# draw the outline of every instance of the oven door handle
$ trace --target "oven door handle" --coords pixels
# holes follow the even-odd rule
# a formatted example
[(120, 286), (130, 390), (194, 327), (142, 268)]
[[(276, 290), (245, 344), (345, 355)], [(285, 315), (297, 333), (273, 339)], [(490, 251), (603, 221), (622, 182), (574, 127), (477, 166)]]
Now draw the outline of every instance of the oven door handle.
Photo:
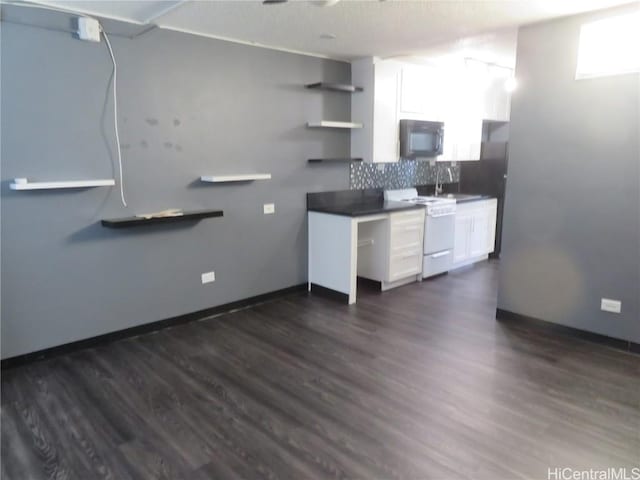
[(432, 218), (438, 218), (455, 215), (455, 212), (449, 212), (451, 213), (438, 214), (434, 215), (430, 214), (428, 216)]

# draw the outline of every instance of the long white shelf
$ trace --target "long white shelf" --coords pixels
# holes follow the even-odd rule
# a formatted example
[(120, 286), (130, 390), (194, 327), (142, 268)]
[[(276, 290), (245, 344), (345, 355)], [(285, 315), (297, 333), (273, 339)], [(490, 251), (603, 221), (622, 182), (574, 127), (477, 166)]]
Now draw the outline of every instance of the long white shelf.
[(30, 182), (25, 178), (16, 178), (13, 183), (10, 184), (10, 189), (15, 190), (32, 190), (55, 189), (69, 189), (88, 188), (104, 186), (115, 186), (115, 180), (111, 179), (84, 180), (72, 181), (40, 182)]
[(313, 122), (308, 122), (307, 126), (311, 128), (335, 128), (354, 129), (358, 129), (363, 127), (363, 123), (348, 122), (332, 121), (323, 120), (319, 121)]
[(248, 174), (226, 175), (202, 176), (200, 178), (202, 182), (215, 183), (238, 182), (250, 181), (259, 180), (266, 180), (271, 179), (271, 174), (265, 173), (259, 173), (255, 174)]

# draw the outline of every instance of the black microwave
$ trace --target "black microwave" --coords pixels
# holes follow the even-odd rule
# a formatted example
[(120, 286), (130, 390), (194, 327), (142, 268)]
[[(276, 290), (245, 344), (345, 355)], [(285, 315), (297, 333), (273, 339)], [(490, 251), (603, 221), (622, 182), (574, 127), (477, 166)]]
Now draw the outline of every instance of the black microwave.
[(444, 122), (439, 122), (402, 119), (400, 122), (400, 157), (406, 159), (413, 159), (423, 157), (435, 157), (443, 153), (444, 128)]

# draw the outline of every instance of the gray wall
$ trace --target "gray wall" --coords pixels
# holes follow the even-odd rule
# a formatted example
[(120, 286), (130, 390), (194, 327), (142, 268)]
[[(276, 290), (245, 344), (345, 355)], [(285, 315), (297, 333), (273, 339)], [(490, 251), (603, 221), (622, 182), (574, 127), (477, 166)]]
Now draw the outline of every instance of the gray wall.
[[(640, 342), (640, 224), (639, 75), (634, 74), (574, 81), (580, 24), (618, 11), (608, 11), (529, 26), (519, 30), (516, 75), (519, 86), (512, 99), (510, 134), (509, 175), (505, 207), (502, 259), (500, 269), (499, 308), (630, 341)], [(616, 315), (600, 311), (600, 297), (623, 300), (622, 314)]]
[[(306, 282), (306, 192), (349, 188), (349, 165), (307, 165), (306, 158), (349, 155), (349, 132), (306, 129), (306, 120), (351, 118), (349, 95), (305, 90), (303, 84), (320, 80), (349, 82), (349, 64), (157, 30), (132, 40), (113, 37), (112, 42), (118, 63), (121, 134), (128, 208), (121, 207), (117, 188), (99, 188), (80, 191), (12, 192), (7, 185), (13, 177), (47, 180), (116, 178), (111, 102), (107, 86), (112, 67), (105, 45), (81, 42), (64, 33), (2, 23), (2, 354), (5, 358), (230, 302)], [(225, 217), (205, 220), (198, 224), (113, 231), (98, 225), (101, 218), (126, 216), (174, 207), (188, 209), (223, 208)], [(196, 181), (202, 175), (268, 171), (274, 179), (247, 184), (212, 186)], [(200, 273), (215, 269), (217, 282), (201, 286)], [(261, 204), (274, 201), (277, 214), (264, 217)]]

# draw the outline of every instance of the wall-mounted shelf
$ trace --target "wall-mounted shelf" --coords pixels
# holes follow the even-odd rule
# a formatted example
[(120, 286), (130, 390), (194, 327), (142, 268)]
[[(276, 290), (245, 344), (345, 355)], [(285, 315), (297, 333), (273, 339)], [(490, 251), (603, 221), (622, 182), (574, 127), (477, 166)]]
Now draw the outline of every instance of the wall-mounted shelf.
[(10, 189), (15, 190), (33, 190), (56, 189), (71, 189), (90, 188), (104, 186), (115, 186), (115, 180), (111, 179), (86, 180), (72, 181), (40, 182), (30, 182), (25, 178), (16, 178), (13, 183), (10, 184)]
[(148, 218), (139, 216), (119, 218), (109, 219), (104, 219), (100, 222), (104, 227), (111, 228), (125, 228), (157, 224), (165, 224), (190, 221), (199, 221), (205, 218), (219, 217), (223, 216), (223, 210), (202, 210), (198, 211), (184, 212), (178, 215), (168, 216), (160, 216)]
[(307, 126), (311, 128), (331, 128), (354, 129), (358, 129), (363, 127), (362, 123), (347, 122), (333, 121), (321, 120), (323, 121), (312, 122), (308, 122)]
[(306, 84), (305, 87), (309, 89), (314, 89), (323, 90), (344, 92), (349, 93), (359, 92), (363, 91), (364, 88), (348, 84), (344, 84), (323, 82), (315, 82), (317, 83)]
[(308, 159), (309, 164), (310, 163), (331, 162), (340, 162), (344, 163), (357, 162), (361, 162), (364, 160), (361, 158), (314, 158), (312, 159)]
[(200, 181), (208, 183), (216, 183), (239, 182), (244, 182), (258, 180), (264, 180), (271, 179), (271, 174), (238, 174), (236, 175), (223, 175), (205, 176), (201, 176)]

